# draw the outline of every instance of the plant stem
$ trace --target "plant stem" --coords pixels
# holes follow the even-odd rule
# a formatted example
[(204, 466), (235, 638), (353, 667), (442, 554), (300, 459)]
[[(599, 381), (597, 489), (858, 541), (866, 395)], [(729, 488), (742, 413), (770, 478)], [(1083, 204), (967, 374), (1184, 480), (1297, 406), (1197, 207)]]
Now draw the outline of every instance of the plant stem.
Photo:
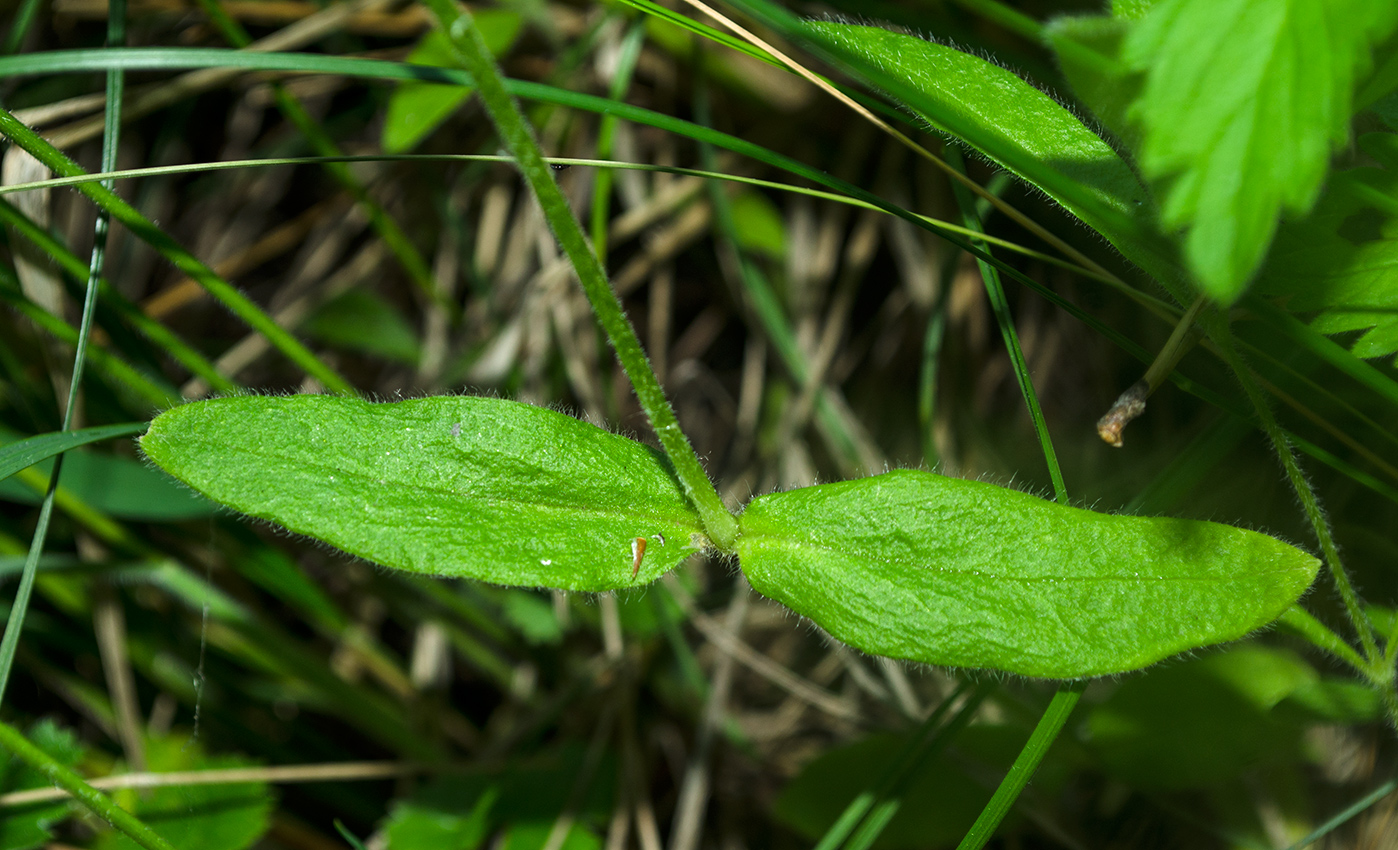
[(1167, 378), (1189, 347), (1193, 344), (1193, 340), (1186, 341), (1201, 311), (1208, 301), (1200, 295), (1177, 323), (1166, 343), (1151, 363), (1142, 379), (1134, 384), (1121, 394), (1109, 410), (1097, 423), (1097, 430), (1103, 441), (1114, 447), (1120, 448), (1123, 444), (1121, 433), (1125, 426), (1144, 412), (1147, 400)]
[(1318, 648), (1331, 654), (1344, 661), (1366, 678), (1371, 678), (1372, 666), (1367, 662), (1346, 642), (1312, 615), (1299, 606), (1294, 605), (1283, 613), (1278, 622), (1290, 628)]
[(1318, 540), (1324, 559), (1353, 626), (1359, 638), (1365, 659), (1369, 662), (1371, 677), (1382, 674), (1384, 691), (1392, 691), (1393, 675), (1388, 669), (1380, 670), (1374, 667), (1380, 659), (1371, 624), (1364, 614), (1357, 594), (1349, 580), (1318, 499), (1301, 469), (1289, 442), (1276, 420), (1251, 371), (1238, 354), (1231, 330), (1225, 318), (1215, 313), (1206, 317), (1206, 327), (1249, 399), (1279, 458)]
[[(1066, 487), (1042, 410), (1032, 383), (1030, 372), (1019, 342), (1001, 279), (995, 266), (978, 257), (977, 261), (989, 300), (996, 318), (1017, 379), (1037, 434), (1053, 485), (1056, 499), (1060, 504), (1067, 504)], [(965, 226), (978, 233), (984, 230), (975, 208), (975, 202), (961, 183), (951, 180), (953, 192), (961, 209)], [(943, 155), (946, 162), (960, 173), (964, 173), (964, 161), (958, 145), (949, 144), (944, 147)], [(977, 246), (988, 251), (984, 242)]]
[(477, 83), (478, 91), (502, 139), (534, 193), (555, 236), (572, 263), (596, 317), (606, 333), (664, 451), (713, 544), (726, 553), (732, 550), (738, 534), (737, 521), (723, 504), (692, 446), (685, 436), (630, 323), (599, 262), (539, 150), (532, 131), (514, 99), (506, 90), (489, 52), (469, 12), (462, 11), (450, 0), (427, 0), (458, 52), (461, 62)]
[(109, 797), (91, 786), (78, 774), (38, 748), (14, 727), (0, 721), (0, 746), (43, 775), (58, 787), (66, 791), (95, 814), (123, 833), (134, 842), (147, 850), (174, 850), (172, 845), (131, 814), (120, 807)]
[(1074, 709), (1086, 686), (1086, 681), (1065, 682), (1055, 694), (1028, 741), (1016, 759), (1009, 772), (975, 822), (959, 844), (957, 850), (980, 850), (992, 836), (1034, 773)]

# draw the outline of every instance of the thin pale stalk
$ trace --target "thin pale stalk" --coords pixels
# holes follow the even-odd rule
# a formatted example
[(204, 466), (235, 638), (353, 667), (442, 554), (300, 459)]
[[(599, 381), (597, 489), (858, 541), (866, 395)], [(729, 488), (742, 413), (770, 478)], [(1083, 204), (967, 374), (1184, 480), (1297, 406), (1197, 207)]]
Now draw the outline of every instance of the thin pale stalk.
[(553, 178), (552, 170), (540, 153), (532, 131), (511, 95), (506, 91), (490, 54), (469, 13), (461, 11), (449, 0), (429, 0), (428, 4), (455, 45), (460, 59), (477, 83), (479, 93), (501, 137), (533, 191), (558, 242), (570, 259), (585, 293), (616, 354), (683, 488), (700, 516), (707, 534), (718, 549), (730, 552), (737, 536), (737, 521), (725, 507), (682, 430), (637, 337), (567, 201)]

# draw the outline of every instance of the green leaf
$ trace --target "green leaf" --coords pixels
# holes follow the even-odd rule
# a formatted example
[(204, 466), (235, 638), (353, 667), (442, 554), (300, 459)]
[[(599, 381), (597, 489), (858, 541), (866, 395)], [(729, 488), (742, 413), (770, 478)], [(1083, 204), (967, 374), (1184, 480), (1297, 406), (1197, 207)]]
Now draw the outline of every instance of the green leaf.
[[(70, 451), (65, 458), (61, 482), (62, 486), (93, 507), (111, 516), (123, 519), (160, 522), (208, 517), (216, 507), (158, 471), (132, 458), (84, 451)], [(43, 494), (17, 479), (0, 480), (0, 499), (31, 505), (40, 504)], [(144, 427), (112, 426), (118, 430), (105, 436), (113, 436), (117, 433), (136, 433)], [(38, 467), (47, 475), (51, 473), (53, 460), (39, 462)], [(0, 426), (0, 440), (17, 436)]]
[(397, 803), (384, 829), (388, 850), (476, 850), (488, 836), (490, 811), (498, 796), (498, 788), (492, 787), (487, 789), (465, 815), (421, 805), (411, 801)]
[[(58, 801), (18, 807), (8, 807), (0, 812), (0, 850), (27, 850), (45, 845), (53, 838), (52, 827), (68, 817), (75, 805), (70, 798)], [(30, 730), (27, 736), (38, 748), (65, 766), (74, 767), (83, 757), (83, 748), (75, 733), (46, 719), (38, 722)], [(52, 780), (12, 756), (7, 756), (0, 769), (0, 791), (6, 792), (53, 787)]]
[[(1285, 308), (1292, 313), (1316, 313), (1311, 326), (1325, 334), (1364, 331), (1352, 344), (1352, 354), (1362, 358), (1389, 357), (1398, 352), (1398, 237), (1398, 169), (1358, 168), (1334, 174), (1312, 214), (1297, 222), (1284, 224), (1256, 284), (1259, 293), (1285, 298)], [(1372, 134), (1388, 141), (1398, 141), (1394, 134)]]
[(1297, 757), (1298, 727), (1272, 715), (1271, 709), (1287, 695), (1302, 689), (1318, 677), (1308, 665), (1290, 653), (1261, 646), (1246, 646), (1224, 653), (1169, 666), (1123, 683), (1111, 697), (1091, 711), (1087, 725), (1089, 742), (1112, 772), (1139, 787), (1157, 789), (1199, 788), (1234, 779), (1240, 771), (1263, 761)]
[[(811, 762), (783, 789), (772, 810), (776, 818), (810, 840), (822, 838), (856, 795), (877, 784), (883, 769), (913, 743), (909, 735), (875, 734), (853, 743), (830, 749)], [(908, 850), (953, 845), (969, 829), (992, 793), (964, 769), (964, 759), (952, 758), (944, 749), (907, 780), (899, 808), (873, 846), (882, 850)], [(1023, 743), (1025, 731), (1010, 726), (974, 725), (963, 730), (955, 739), (956, 751), (998, 773), (1009, 767)], [(1062, 769), (1039, 773), (1035, 785), (1046, 793), (1062, 782)]]
[(1356, 81), (1369, 67), (1371, 46), (1392, 29), (1398, 9), (1390, 0), (1160, 0), (1128, 36), (1124, 50), (1127, 63), (1146, 73), (1146, 85), (1133, 113), (1144, 130), (1139, 162), (1162, 196), (1162, 220), (1167, 227), (1185, 230), (1185, 259), (1205, 292), (1220, 303), (1232, 303), (1241, 295), (1263, 258), (1281, 213), (1304, 214), (1316, 200), (1332, 149), (1345, 140)]
[(321, 306), (307, 321), (303, 328), (307, 334), (328, 344), (351, 350), (356, 350), (415, 367), (419, 358), (418, 336), (399, 310), (379, 296), (363, 290), (352, 290)]
[(1374, 687), (1360, 682), (1332, 677), (1308, 682), (1292, 691), (1278, 708), (1296, 711), (1309, 719), (1327, 723), (1354, 724), (1371, 722), (1379, 719), (1383, 713), (1382, 697)]
[(5, 479), (19, 471), (75, 447), (111, 438), (137, 434), (145, 430), (147, 422), (92, 427), (75, 431), (47, 433), (23, 439), (0, 448), (0, 479)]
[(781, 213), (773, 202), (760, 192), (744, 190), (733, 199), (731, 210), (736, 228), (735, 234), (739, 245), (746, 249), (758, 252), (778, 261), (786, 259), (786, 233)]
[(1045, 35), (1058, 55), (1061, 70), (1078, 98), (1108, 130), (1133, 149), (1139, 145), (1139, 131), (1129, 120), (1129, 110), (1139, 93), (1145, 78), (1119, 61), (1122, 45), (1129, 30), (1129, 22), (1119, 17), (1083, 16), (1058, 18), (1045, 26)]
[(807, 616), (842, 641), (867, 652), (948, 666), (997, 669), (1032, 676), (1075, 678), (1138, 669), (1187, 649), (1236, 639), (1276, 618), (1311, 584), (1319, 564), (1313, 557), (1268, 536), (1220, 524), (1177, 519), (1116, 516), (1055, 504), (1015, 490), (904, 469), (876, 477), (773, 494), (753, 500), (742, 516), (738, 550), (743, 570), (756, 589)]
[[(649, 583), (707, 544), (696, 517), (664, 459), (646, 447), (555, 411), (495, 398), (439, 397), (380, 404), (327, 396), (296, 396), (280, 398), (240, 397), (210, 400), (177, 407), (155, 418), (141, 444), (150, 460), (206, 495), (243, 513), (272, 521), (384, 566), (430, 574), (467, 577), (501, 584), (598, 591)], [(638, 577), (633, 578), (633, 545), (638, 537), (647, 541)]]
[[(264, 782), (244, 782), (231, 784), (168, 786), (151, 789), (124, 789), (114, 792), (114, 799), (181, 850), (241, 850), (252, 845), (268, 828), (273, 807), (272, 793)], [(255, 766), (245, 758), (230, 756), (205, 756), (196, 742), (174, 737), (147, 739), (146, 752), (150, 770), (157, 772), (246, 767)], [(95, 850), (134, 850), (138, 846), (122, 833), (104, 832), (94, 844)]]
[[(472, 94), (473, 87), (414, 82), (405, 82), (396, 88), (390, 98), (387, 108), (381, 144), (386, 153), (403, 153), (411, 150), (450, 116)], [(500, 9), (483, 9), (475, 13), (476, 22), (491, 52), (497, 57), (508, 51), (520, 33), (523, 21), (517, 12)], [(458, 66), (448, 37), (440, 30), (431, 29), (423, 37), (405, 61), (413, 64), (437, 67), (454, 68)]]
[(1068, 211), (1108, 239), (1131, 260), (1157, 276), (1173, 277), (1164, 270), (1169, 262), (1151, 242), (1153, 203), (1129, 165), (1100, 137), (1063, 106), (1010, 71), (971, 54), (902, 33), (871, 27), (826, 22), (809, 24), (812, 31), (882, 72), (886, 78), (874, 79), (935, 128), (964, 141), (1002, 167), (1045, 192)]

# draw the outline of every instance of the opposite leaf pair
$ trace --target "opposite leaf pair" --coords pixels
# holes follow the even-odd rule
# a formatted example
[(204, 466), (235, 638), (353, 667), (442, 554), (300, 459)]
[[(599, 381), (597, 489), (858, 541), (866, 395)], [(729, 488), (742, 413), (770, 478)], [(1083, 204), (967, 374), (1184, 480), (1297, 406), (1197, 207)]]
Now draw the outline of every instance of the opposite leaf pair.
[[(1278, 617), (1311, 584), (1319, 564), (1307, 554), (1265, 535), (1205, 521), (1115, 516), (1055, 504), (1018, 491), (909, 469), (873, 477), (758, 497), (745, 508), (734, 553), (753, 586), (860, 650), (941, 665), (997, 669), (1030, 676), (1072, 678), (1133, 670), (1188, 649), (1238, 638)], [(439, 397), (380, 404), (333, 396), (230, 397), (176, 407), (154, 419), (142, 448), (162, 468), (224, 505), (321, 540), (385, 567), (506, 584), (598, 592), (649, 583), (710, 543), (665, 460), (651, 449), (555, 411), (495, 398)], [(637, 571), (635, 539), (648, 541)]]

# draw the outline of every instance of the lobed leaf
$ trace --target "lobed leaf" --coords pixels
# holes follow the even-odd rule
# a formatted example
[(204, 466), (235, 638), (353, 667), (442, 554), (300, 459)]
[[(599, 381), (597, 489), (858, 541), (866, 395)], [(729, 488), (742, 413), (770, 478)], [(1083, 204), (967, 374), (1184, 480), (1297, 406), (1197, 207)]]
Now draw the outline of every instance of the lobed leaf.
[(1398, 6), (1386, 0), (1161, 0), (1134, 26), (1123, 47), (1126, 62), (1147, 74), (1145, 86), (1132, 112), (1144, 131), (1139, 156), (1142, 169), (1161, 191), (1163, 224), (1186, 231), (1185, 259), (1205, 292), (1223, 304), (1239, 298), (1262, 260), (1282, 212), (1304, 214), (1316, 200), (1332, 148), (1345, 140), (1356, 82), (1369, 65), (1371, 46), (1394, 29)]
[[(288, 397), (231, 397), (176, 406), (154, 419), (141, 444), (150, 460), (206, 495), (237, 510), (327, 542), (350, 553), (385, 566), (421, 573), (466, 577), (502, 584), (600, 591), (649, 583), (707, 544), (696, 516), (664, 458), (642, 445), (558, 412), (496, 398), (438, 397), (377, 404), (341, 397), (305, 395)], [(638, 576), (633, 579), (633, 541), (647, 540)]]
[(1116, 516), (1055, 504), (1015, 490), (904, 469), (865, 479), (772, 494), (752, 501), (742, 516), (738, 550), (743, 570), (755, 589), (808, 617), (842, 641), (867, 652), (942, 665), (995, 669), (1031, 676), (1074, 678), (1135, 670), (1187, 649), (1236, 639), (1278, 617), (1312, 583), (1319, 563), (1306, 553), (1263, 534), (1214, 523), (1177, 519)]

